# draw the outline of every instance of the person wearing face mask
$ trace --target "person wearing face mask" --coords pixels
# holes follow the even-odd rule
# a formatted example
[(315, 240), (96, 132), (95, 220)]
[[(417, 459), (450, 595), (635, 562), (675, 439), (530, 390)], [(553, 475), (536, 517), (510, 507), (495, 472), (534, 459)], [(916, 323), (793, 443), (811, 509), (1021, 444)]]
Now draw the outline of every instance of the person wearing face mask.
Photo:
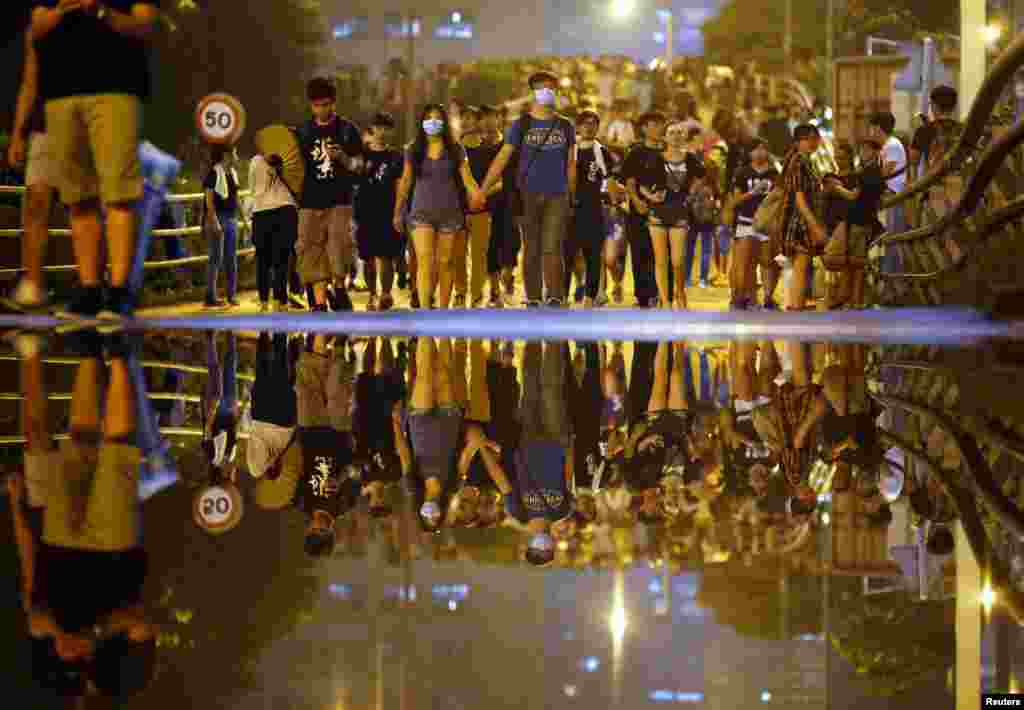
[(537, 72), (528, 79), (534, 100), (529, 113), (525, 114), (509, 128), (504, 146), (492, 164), (482, 186), (481, 200), (502, 178), (503, 172), (515, 153), (519, 152), (518, 186), (522, 194), (524, 231), (524, 277), (528, 307), (536, 307), (542, 304), (543, 286), (547, 289), (548, 306), (561, 307), (565, 300), (563, 246), (570, 209), (576, 191), (575, 128), (569, 120), (555, 113), (558, 78), (549, 72)]
[(459, 234), (465, 229), (465, 214), (468, 208), (483, 208), (485, 200), (471, 171), (464, 150), (453, 138), (449, 129), (448, 117), (442, 105), (432, 104), (424, 109), (416, 139), (406, 152), (403, 173), (399, 183), (393, 222), (396, 229), (404, 230), (406, 224), (405, 207), (411, 196), (408, 214), (408, 226), (411, 231), (417, 267), (417, 294), (420, 307), (430, 308), (436, 285), (440, 287), (438, 307), (448, 308), (454, 283), (453, 259)]

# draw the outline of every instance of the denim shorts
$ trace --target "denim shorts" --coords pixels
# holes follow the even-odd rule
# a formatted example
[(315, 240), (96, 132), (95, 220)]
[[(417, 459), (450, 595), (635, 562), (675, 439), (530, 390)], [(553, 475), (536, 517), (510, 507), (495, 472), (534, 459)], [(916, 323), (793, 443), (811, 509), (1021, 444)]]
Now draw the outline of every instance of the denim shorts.
[(420, 214), (410, 214), (408, 218), (408, 227), (409, 231), (419, 228), (429, 227), (438, 233), (452, 234), (463, 231), (466, 227), (466, 221), (465, 216), (462, 212), (457, 213), (451, 212), (450, 213), (434, 215)]

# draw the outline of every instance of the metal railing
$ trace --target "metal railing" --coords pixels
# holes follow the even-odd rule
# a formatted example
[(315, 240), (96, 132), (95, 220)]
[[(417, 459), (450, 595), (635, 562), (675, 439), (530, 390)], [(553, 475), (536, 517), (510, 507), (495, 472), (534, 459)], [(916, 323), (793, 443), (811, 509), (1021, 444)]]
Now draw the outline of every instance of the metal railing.
[[(194, 265), (209, 262), (208, 254), (182, 258), (147, 261), (143, 263), (146, 271)], [(152, 238), (177, 238), (200, 235), (204, 229), (200, 226), (188, 226), (176, 228), (152, 230)], [(168, 203), (187, 203), (203, 201), (205, 194), (201, 192), (168, 195), (166, 199)], [(77, 265), (45, 265), (42, 270), (47, 273), (74, 272)], [(26, 189), (22, 186), (0, 186), (0, 195), (23, 195)], [(23, 228), (0, 229), (0, 238), (19, 238), (24, 232)], [(251, 232), (251, 219), (244, 217), (237, 220), (240, 235)], [(67, 228), (52, 228), (47, 231), (50, 237), (62, 236), (67, 237), (71, 235), (71, 230)], [(0, 277), (18, 274), (24, 272), (24, 268), (0, 268)], [(255, 255), (255, 247), (248, 247), (237, 251), (238, 258)], [(238, 192), (239, 198), (249, 196), (252, 192), (246, 190)]]

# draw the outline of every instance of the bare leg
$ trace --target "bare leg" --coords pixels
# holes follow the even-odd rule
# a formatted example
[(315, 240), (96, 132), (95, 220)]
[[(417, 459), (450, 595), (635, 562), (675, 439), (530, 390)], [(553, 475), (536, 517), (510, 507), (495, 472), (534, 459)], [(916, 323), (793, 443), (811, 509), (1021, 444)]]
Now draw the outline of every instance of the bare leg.
[(128, 204), (108, 205), (107, 216), (107, 242), (109, 251), (111, 286), (122, 287), (126, 285), (130, 277), (135, 255), (137, 238), (136, 229), (136, 214), (133, 205)]
[(793, 260), (793, 273), (787, 294), (787, 308), (796, 309), (802, 309), (806, 302), (806, 292), (808, 276), (808, 269), (810, 261), (810, 257), (806, 254), (797, 254)]
[(412, 232), (412, 236), (415, 252), (417, 288), (421, 308), (429, 308), (435, 286), (434, 264), (436, 257), (435, 252), (437, 239), (433, 227), (416, 227)]
[(670, 261), (668, 240), (669, 241), (668, 231), (665, 227), (651, 225), (649, 229), (654, 255), (655, 278), (660, 301), (660, 308), (669, 308), (672, 300), (669, 293), (669, 265)]
[(54, 188), (44, 185), (32, 185), (27, 188), (23, 203), (23, 223), (24, 231), (21, 245), (22, 265), (26, 272), (26, 279), (45, 293), (45, 281), (42, 270), (48, 241), (48, 227), (54, 192)]
[(685, 286), (685, 245), (688, 234), (688, 228), (673, 228), (669, 233), (670, 245), (670, 258), (673, 277), (673, 286), (674, 290), (673, 305), (680, 308), (687, 308), (688, 304)]
[(91, 200), (71, 206), (71, 227), (73, 248), (79, 272), (79, 278), (82, 285), (88, 287), (98, 286), (102, 283), (103, 269), (103, 240), (98, 201)]
[[(456, 258), (456, 253), (459, 248), (459, 233), (453, 234), (440, 233), (436, 243), (436, 256), (438, 271), (439, 290), (440, 290), (438, 307), (447, 309), (450, 303), (456, 275), (454, 271)], [(465, 249), (465, 242), (463, 240), (461, 245), (463, 252)]]

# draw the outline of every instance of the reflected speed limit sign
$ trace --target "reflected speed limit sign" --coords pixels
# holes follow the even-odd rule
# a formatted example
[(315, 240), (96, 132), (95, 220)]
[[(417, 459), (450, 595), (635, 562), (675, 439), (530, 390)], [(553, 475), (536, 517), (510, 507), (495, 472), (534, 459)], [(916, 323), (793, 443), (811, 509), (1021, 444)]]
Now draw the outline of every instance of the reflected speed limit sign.
[(238, 100), (228, 94), (219, 93), (206, 96), (199, 102), (196, 112), (196, 121), (198, 129), (205, 141), (212, 143), (229, 145), (236, 143), (244, 131), (246, 118), (244, 108)]
[(234, 485), (230, 484), (209, 486), (199, 492), (194, 499), (193, 507), (194, 521), (203, 529), (212, 534), (218, 534), (226, 532), (234, 528), (240, 520), (242, 515), (242, 501), (240, 493)]

